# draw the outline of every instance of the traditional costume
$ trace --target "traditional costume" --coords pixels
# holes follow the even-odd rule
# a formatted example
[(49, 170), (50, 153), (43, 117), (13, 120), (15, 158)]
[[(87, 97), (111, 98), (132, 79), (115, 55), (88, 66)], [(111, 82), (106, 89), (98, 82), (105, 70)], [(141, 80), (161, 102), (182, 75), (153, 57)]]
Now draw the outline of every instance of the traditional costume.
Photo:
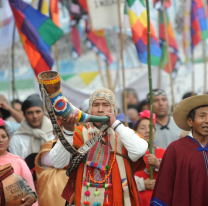
[[(64, 190), (62, 196), (64, 198), (68, 201), (68, 205), (74, 205), (78, 206), (85, 205), (94, 205), (92, 206), (106, 205), (121, 206), (140, 205), (139, 200), (139, 196), (137, 188), (135, 185), (134, 172), (145, 168), (145, 164), (143, 160), (143, 156), (146, 151), (148, 146), (147, 142), (133, 131), (120, 123), (117, 119), (110, 128), (101, 134), (102, 140), (98, 142), (88, 151), (86, 161), (81, 163), (76, 171), (72, 173)], [(76, 127), (75, 132), (64, 130), (65, 137), (74, 147), (79, 148), (87, 141), (95, 135), (99, 134), (100, 130), (97, 126), (92, 123), (87, 123), (86, 126), (82, 126)], [(71, 156), (64, 148), (59, 139), (57, 143), (50, 152), (50, 160), (54, 167), (62, 168), (69, 164)], [(101, 88), (92, 94), (90, 98), (89, 114), (91, 114), (93, 102), (98, 99), (103, 99), (108, 101), (111, 105), (111, 112), (117, 114), (117, 103), (114, 95), (109, 89)]]
[[(203, 206), (208, 205), (208, 197), (207, 193), (208, 187), (208, 163), (207, 159), (208, 155), (208, 144), (204, 147), (197, 141), (196, 141), (192, 135), (191, 131), (189, 135), (174, 142), (170, 144), (166, 151), (164, 155), (161, 163), (160, 168), (155, 187), (153, 193), (151, 202), (150, 206), (159, 206), (157, 205), (166, 206)], [(190, 131), (191, 129), (187, 123), (187, 117), (191, 110), (200, 106), (204, 105), (208, 105), (208, 95), (200, 95), (185, 99), (178, 104), (175, 109), (173, 113), (173, 117), (177, 125), (183, 130)]]

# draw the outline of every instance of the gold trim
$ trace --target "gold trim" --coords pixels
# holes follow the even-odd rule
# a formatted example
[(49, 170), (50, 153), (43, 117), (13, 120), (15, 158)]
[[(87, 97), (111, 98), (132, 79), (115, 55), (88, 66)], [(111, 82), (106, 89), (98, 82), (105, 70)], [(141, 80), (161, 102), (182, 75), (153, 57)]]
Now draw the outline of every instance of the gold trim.
[(60, 81), (60, 76), (58, 76), (58, 77), (54, 79), (46, 80), (41, 79), (41, 83), (45, 85), (54, 84)]

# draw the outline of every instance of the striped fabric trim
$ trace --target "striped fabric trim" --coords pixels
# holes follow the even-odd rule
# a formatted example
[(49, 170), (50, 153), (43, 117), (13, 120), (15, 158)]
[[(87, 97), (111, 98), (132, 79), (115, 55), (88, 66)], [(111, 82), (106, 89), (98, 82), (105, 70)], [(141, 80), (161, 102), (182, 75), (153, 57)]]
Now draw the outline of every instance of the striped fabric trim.
[(122, 183), (122, 187), (128, 186), (127, 178), (123, 178), (121, 181)]
[(84, 140), (82, 132), (76, 128), (75, 127), (75, 131), (77, 131), (81, 136), (83, 140), (84, 143)]
[(150, 206), (169, 206), (157, 198), (155, 197), (151, 199)]
[(205, 162), (207, 173), (207, 177), (208, 175), (208, 160), (207, 155), (205, 151), (203, 151)]

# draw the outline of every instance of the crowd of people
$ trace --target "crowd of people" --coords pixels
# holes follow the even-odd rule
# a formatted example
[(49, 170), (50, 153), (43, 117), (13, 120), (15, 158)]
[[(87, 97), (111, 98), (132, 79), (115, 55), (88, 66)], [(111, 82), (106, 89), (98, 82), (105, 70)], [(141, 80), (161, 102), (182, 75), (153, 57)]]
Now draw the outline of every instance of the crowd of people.
[[(198, 95), (190, 93), (185, 94), (182, 101), (178, 104), (172, 114), (170, 110), (166, 93), (160, 89), (153, 89), (153, 153), (149, 154), (150, 116), (149, 106), (150, 94), (144, 101), (139, 101), (136, 91), (132, 89), (127, 89), (128, 121), (130, 127), (124, 126), (124, 115), (118, 112), (117, 103), (114, 93), (108, 89), (102, 88), (95, 91), (90, 98), (84, 101), (80, 109), (85, 112), (97, 116), (109, 116), (108, 128), (101, 132), (103, 123), (78, 123), (76, 114), (70, 114), (67, 118), (59, 117), (58, 122), (65, 138), (76, 151), (90, 140), (99, 135), (99, 141), (88, 150), (84, 161), (81, 161), (68, 178), (65, 171), (72, 165), (76, 155), (70, 154), (56, 135), (51, 120), (44, 114), (43, 103), (38, 94), (31, 95), (24, 101), (15, 100), (10, 104), (3, 95), (0, 95), (0, 165), (11, 164), (14, 172), (26, 180), (28, 188), (27, 196), (23, 198), (21, 206), (45, 206), (49, 204), (53, 206), (91, 205), (95, 206), (104, 205), (122, 206), (139, 205), (145, 206), (150, 205), (178, 205), (208, 205), (208, 200), (206, 193), (208, 170), (208, 164), (207, 160), (208, 150), (208, 102), (207, 95)], [(154, 168), (152, 180), (150, 177), (150, 164)]]

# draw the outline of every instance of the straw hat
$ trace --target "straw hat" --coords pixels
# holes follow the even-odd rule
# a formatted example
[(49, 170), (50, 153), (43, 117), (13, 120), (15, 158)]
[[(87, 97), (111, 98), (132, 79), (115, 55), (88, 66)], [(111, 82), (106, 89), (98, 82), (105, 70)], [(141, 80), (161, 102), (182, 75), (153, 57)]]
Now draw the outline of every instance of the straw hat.
[(178, 127), (182, 129), (183, 130), (190, 131), (191, 129), (187, 123), (187, 117), (191, 110), (200, 106), (208, 105), (208, 96), (207, 94), (205, 95), (199, 95), (187, 98), (178, 103), (173, 112), (173, 116), (174, 120)]

